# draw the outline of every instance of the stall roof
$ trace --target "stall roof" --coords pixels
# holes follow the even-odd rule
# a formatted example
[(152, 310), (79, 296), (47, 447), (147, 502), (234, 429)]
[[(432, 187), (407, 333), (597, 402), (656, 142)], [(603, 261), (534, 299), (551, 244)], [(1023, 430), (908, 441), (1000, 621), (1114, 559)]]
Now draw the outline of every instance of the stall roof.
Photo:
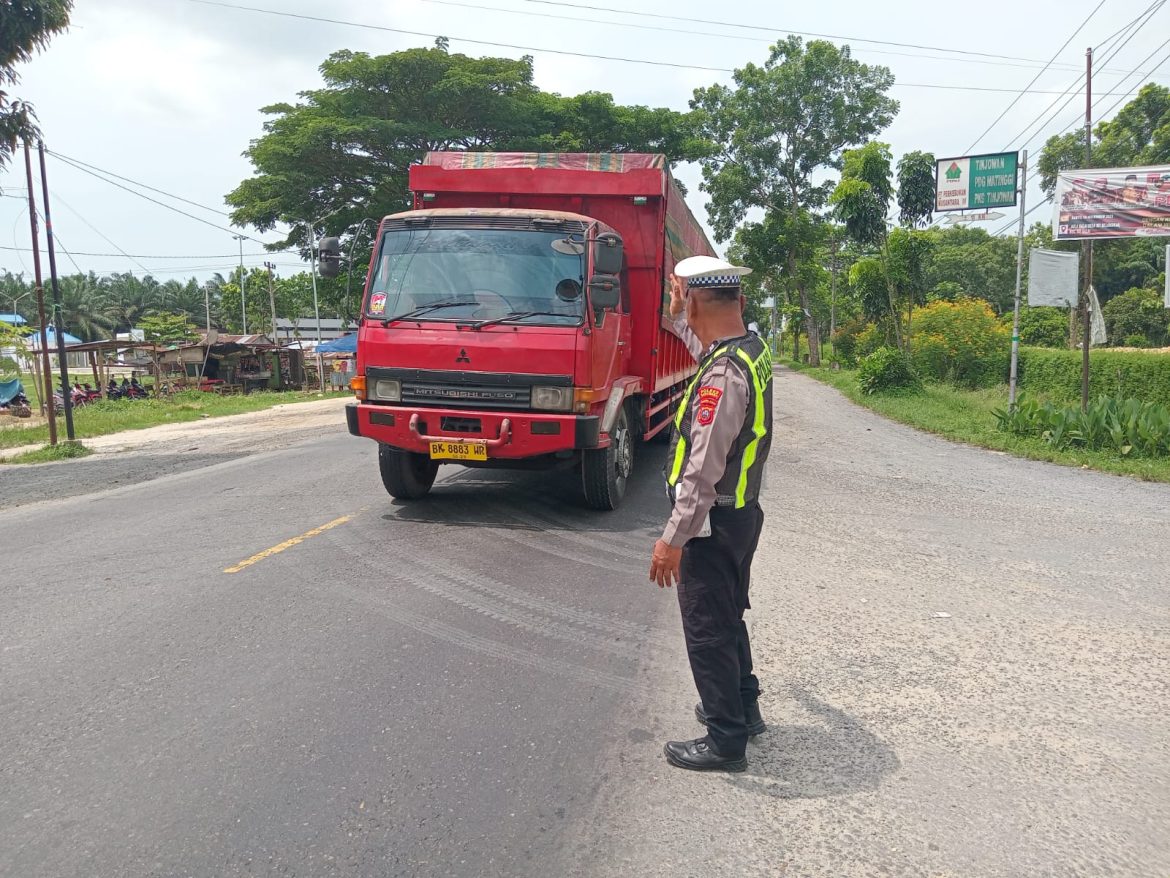
[(316, 349), (318, 353), (356, 353), (357, 333), (351, 333), (327, 342), (323, 342)]
[[(28, 343), (28, 347), (33, 350), (39, 350), (40, 338), (40, 331), (38, 329), (25, 338)], [(57, 346), (55, 327), (46, 327), (47, 344), (50, 349), (50, 354)], [(82, 340), (64, 331), (63, 335), (66, 346), (82, 344)]]

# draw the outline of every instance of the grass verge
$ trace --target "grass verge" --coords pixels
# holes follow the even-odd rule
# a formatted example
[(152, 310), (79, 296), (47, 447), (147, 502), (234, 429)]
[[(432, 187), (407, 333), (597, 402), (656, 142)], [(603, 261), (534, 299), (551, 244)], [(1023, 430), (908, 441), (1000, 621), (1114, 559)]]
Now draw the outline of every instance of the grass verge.
[(1147, 481), (1170, 482), (1170, 459), (1130, 459), (1106, 452), (1053, 449), (1038, 438), (1014, 436), (997, 430), (992, 410), (1005, 407), (1007, 402), (1007, 386), (982, 390), (964, 390), (941, 384), (927, 384), (920, 394), (863, 394), (859, 388), (856, 373), (850, 369), (836, 371), (823, 367), (814, 368), (789, 361), (783, 362), (791, 368), (836, 388), (852, 401), (895, 421), (959, 442), (1008, 453), (1016, 456), (1134, 477)]
[(26, 452), (4, 461), (5, 463), (20, 464), (46, 463), (85, 457), (93, 452), (79, 442), (64, 441), (55, 446), (47, 445), (37, 450)]
[[(167, 399), (101, 401), (74, 410), (75, 433), (78, 439), (90, 438), (128, 430), (136, 430), (169, 423), (189, 422), (209, 417), (219, 417), (262, 410), (281, 404), (303, 402), (351, 394), (345, 393), (326, 393), (324, 397), (312, 392), (258, 392), (246, 395), (224, 396), (196, 391), (188, 391)], [(0, 449), (48, 442), (48, 430), (46, 426), (24, 428), (0, 428)], [(58, 430), (64, 431), (64, 418), (58, 418)]]

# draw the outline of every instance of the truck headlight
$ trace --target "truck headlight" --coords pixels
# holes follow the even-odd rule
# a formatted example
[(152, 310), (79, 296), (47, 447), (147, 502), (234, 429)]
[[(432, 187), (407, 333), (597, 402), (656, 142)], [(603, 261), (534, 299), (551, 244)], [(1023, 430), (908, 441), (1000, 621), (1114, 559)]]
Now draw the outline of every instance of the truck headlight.
[(572, 408), (573, 396), (573, 388), (569, 387), (536, 386), (532, 388), (531, 401), (532, 409), (555, 411), (568, 411)]
[(392, 402), (401, 402), (401, 381), (396, 379), (378, 379), (374, 384), (373, 393), (373, 397), (379, 401)]

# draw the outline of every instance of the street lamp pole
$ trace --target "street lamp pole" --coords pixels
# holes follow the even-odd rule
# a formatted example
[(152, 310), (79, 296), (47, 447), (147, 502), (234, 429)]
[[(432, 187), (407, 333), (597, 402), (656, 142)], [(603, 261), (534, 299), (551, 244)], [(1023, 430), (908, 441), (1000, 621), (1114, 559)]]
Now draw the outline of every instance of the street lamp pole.
[(241, 298), (242, 320), (242, 334), (247, 336), (246, 292), (246, 285), (244, 269), (243, 252), (243, 243), (245, 239), (244, 235), (232, 236), (239, 242), (240, 262), (240, 284)]
[(34, 291), (29, 291), (18, 297), (14, 297), (12, 300), (12, 312), (14, 316), (19, 316), (16, 307), (17, 303), (21, 300), (33, 294)]

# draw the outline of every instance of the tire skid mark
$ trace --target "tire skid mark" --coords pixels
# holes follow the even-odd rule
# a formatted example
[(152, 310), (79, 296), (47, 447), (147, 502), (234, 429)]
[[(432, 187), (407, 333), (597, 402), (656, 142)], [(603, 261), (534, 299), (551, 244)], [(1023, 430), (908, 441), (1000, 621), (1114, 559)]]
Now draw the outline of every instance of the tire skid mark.
[(567, 662), (493, 640), (441, 622), (406, 609), (396, 603), (390, 607), (389, 601), (365, 590), (336, 581), (333, 586), (337, 592), (366, 605), (392, 622), (470, 651), (533, 668), (542, 673), (553, 673), (620, 694), (634, 695), (639, 689), (634, 680), (604, 671)]
[[(542, 613), (589, 628), (609, 633), (620, 632), (632, 637), (640, 638), (644, 642), (657, 636), (650, 626), (625, 621), (619, 618), (605, 616), (520, 592), (511, 592), (503, 582), (476, 574), (465, 574), (444, 570), (422, 561), (421, 566), (451, 581), (487, 594), (498, 599), (512, 602), (537, 612)], [(498, 586), (494, 588), (482, 584), (485, 580)]]
[[(501, 501), (494, 501), (488, 504), (491, 511), (502, 517), (524, 524), (531, 533), (578, 544), (586, 547), (592, 552), (604, 551), (609, 554), (635, 561), (649, 561), (649, 548), (644, 552), (610, 540), (605, 536), (594, 538), (581, 534), (574, 530), (562, 530), (550, 527), (538, 517), (519, 512)], [(603, 559), (587, 556), (568, 554), (562, 550), (514, 535), (519, 531), (511, 530), (503, 538), (529, 544), (545, 552), (626, 575), (630, 574), (632, 568), (627, 565), (616, 566), (611, 563), (598, 563)]]
[[(609, 616), (528, 593), (499, 580), (454, 564), (447, 566), (427, 558), (421, 553), (410, 558), (410, 563), (424, 570), (495, 600), (509, 602), (552, 619), (575, 624), (595, 631), (618, 634), (637, 639), (642, 642), (657, 638), (657, 633), (652, 626), (628, 621), (619, 617)], [(359, 552), (355, 552), (353, 556), (368, 568), (384, 574), (385, 570)], [(351, 531), (347, 537), (351, 540), (356, 540), (356, 534)]]
[[(420, 590), (450, 602), (466, 610), (507, 625), (515, 626), (543, 637), (618, 655), (628, 659), (637, 659), (640, 654), (636, 644), (619, 640), (607, 640), (592, 633), (579, 630), (543, 615), (537, 615), (509, 607), (502, 602), (478, 593), (474, 590), (463, 587), (455, 577), (446, 574), (431, 566), (419, 564), (424, 569), (422, 574), (412, 572), (405, 566), (394, 571), (393, 575)], [(360, 561), (362, 566), (374, 567), (369, 561)], [(470, 585), (471, 579), (460, 577)], [(443, 585), (445, 579), (449, 585)]]
[[(590, 566), (625, 577), (630, 577), (636, 573), (636, 569), (631, 563), (597, 556), (590, 556), (551, 545), (535, 537), (524, 537), (512, 531), (497, 535), (499, 540), (511, 542), (543, 553), (561, 560), (570, 561)], [(648, 571), (649, 553), (646, 557)], [(542, 534), (551, 532), (541, 531)]]
[(539, 518), (503, 509), (502, 513), (519, 521), (537, 526), (543, 531), (571, 541), (587, 545), (594, 549), (600, 546), (613, 549), (620, 555), (636, 560), (648, 559), (655, 536), (648, 536), (650, 542), (641, 547), (622, 539), (616, 533), (591, 531), (598, 535), (598, 539), (592, 539), (580, 532), (587, 529), (588, 521), (575, 522), (571, 519), (560, 516), (543, 502), (536, 501), (542, 508), (534, 515), (542, 516), (553, 523), (561, 526), (565, 530), (549, 528), (546, 522), (541, 522)]
[[(605, 540), (613, 541), (623, 548), (631, 550), (639, 558), (649, 553), (647, 547), (653, 545), (666, 521), (665, 509), (660, 520), (649, 520), (645, 522), (634, 522), (624, 531), (589, 531), (589, 519), (574, 520), (567, 517), (549, 501), (534, 494), (530, 499), (540, 508), (538, 513), (550, 521), (579, 534), (582, 530), (588, 533), (598, 533)], [(637, 543), (619, 538), (625, 535), (634, 535), (640, 537)], [(644, 534), (639, 528), (645, 528)]]

